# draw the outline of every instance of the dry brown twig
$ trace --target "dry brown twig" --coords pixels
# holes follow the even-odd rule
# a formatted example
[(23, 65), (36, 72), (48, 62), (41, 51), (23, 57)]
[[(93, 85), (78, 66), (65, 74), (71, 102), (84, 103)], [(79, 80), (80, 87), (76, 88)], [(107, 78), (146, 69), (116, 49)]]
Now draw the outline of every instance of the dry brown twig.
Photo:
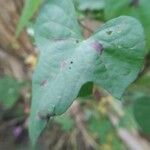
[(69, 110), (71, 115), (74, 119), (76, 127), (81, 133), (81, 134), (83, 137), (83, 138), (86, 148), (87, 149), (91, 148), (95, 149), (99, 146), (98, 145), (90, 135), (89, 135), (85, 126), (85, 122), (84, 115), (80, 107), (80, 105), (78, 101), (74, 101), (74, 102), (70, 108)]
[(0, 65), (2, 65), (4, 72), (4, 74), (9, 74), (10, 76), (10, 74), (14, 76), (16, 79), (23, 80), (26, 78), (25, 75), (25, 73), (23, 69), (23, 64), (21, 63), (20, 62), (17, 58), (13, 56), (8, 54), (4, 51), (0, 49)]
[[(109, 96), (103, 99), (107, 104), (105, 105), (107, 110), (107, 114), (106, 114), (110, 120), (112, 124), (115, 129), (118, 136), (123, 142), (127, 147), (130, 150), (149, 150), (150, 148), (150, 143), (145, 139), (140, 136), (137, 129), (128, 129), (124, 127), (120, 127), (119, 124), (119, 123), (121, 119), (124, 115), (124, 112), (122, 107), (120, 103), (117, 103), (113, 97)], [(75, 101), (71, 107), (70, 109), (70, 113), (74, 119), (77, 128), (81, 133), (82, 134), (87, 150), (90, 146), (91, 147), (95, 149), (99, 146), (97, 144), (94, 140), (88, 133), (85, 126), (84, 115), (80, 107), (80, 106), (79, 102)]]
[(27, 35), (26, 32), (22, 32), (19, 38), (17, 39), (15, 39), (15, 35), (16, 29), (19, 19), (23, 5), (24, 0), (0, 0), (0, 48), (1, 48), (5, 51), (6, 51), (12, 55), (22, 58), (24, 58), (29, 54), (33, 53), (34, 52), (34, 48)]

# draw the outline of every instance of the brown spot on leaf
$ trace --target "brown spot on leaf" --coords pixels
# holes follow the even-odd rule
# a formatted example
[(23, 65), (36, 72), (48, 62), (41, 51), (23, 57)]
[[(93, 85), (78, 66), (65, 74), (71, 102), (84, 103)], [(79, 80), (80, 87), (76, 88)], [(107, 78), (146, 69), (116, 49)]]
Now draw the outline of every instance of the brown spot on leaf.
[(139, 4), (139, 0), (131, 0), (131, 3), (130, 1), (129, 6), (134, 7), (132, 6), (138, 7)]
[(54, 115), (49, 114), (49, 113), (45, 115), (40, 114), (39, 112), (37, 117), (41, 120), (47, 120), (47, 121)]
[(46, 80), (42, 80), (40, 84), (41, 86), (45, 86), (46, 85), (48, 81)]
[(113, 34), (112, 33), (111, 29), (110, 31), (107, 31), (105, 32), (109, 35)]
[(79, 43), (79, 40), (76, 40), (76, 43)]

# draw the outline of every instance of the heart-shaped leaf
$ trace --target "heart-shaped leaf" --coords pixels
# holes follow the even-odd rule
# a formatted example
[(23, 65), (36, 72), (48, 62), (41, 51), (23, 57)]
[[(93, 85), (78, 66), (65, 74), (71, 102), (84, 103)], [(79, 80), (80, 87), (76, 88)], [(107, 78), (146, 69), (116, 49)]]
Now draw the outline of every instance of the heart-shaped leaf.
[(48, 0), (44, 5), (38, 18), (35, 28), (35, 35), (36, 43), (40, 51), (40, 54), (37, 67), (33, 76), (33, 94), (29, 128), (30, 136), (33, 144), (47, 123), (47, 119), (51, 116), (59, 115), (65, 112), (76, 98), (82, 86), (88, 82), (93, 82), (101, 86), (111, 93), (111, 94), (119, 99), (125, 90), (136, 78), (141, 67), (145, 53), (144, 50), (144, 36), (142, 27), (138, 21), (130, 17), (123, 16), (109, 21), (102, 27), (91, 37), (87, 40), (83, 40), (75, 15), (75, 11), (72, 2), (69, 0), (61, 1), (63, 0)]

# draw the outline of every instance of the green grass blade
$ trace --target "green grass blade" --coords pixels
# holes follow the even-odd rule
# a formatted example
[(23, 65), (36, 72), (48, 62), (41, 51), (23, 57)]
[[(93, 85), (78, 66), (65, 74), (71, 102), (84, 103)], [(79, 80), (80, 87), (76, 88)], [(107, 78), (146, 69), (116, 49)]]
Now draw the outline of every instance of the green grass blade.
[(15, 37), (16, 36), (17, 38), (22, 31), (27, 25), (29, 21), (33, 16), (34, 14), (37, 10), (41, 2), (41, 0), (26, 0), (25, 3), (25, 5), (22, 12), (19, 22), (17, 26)]

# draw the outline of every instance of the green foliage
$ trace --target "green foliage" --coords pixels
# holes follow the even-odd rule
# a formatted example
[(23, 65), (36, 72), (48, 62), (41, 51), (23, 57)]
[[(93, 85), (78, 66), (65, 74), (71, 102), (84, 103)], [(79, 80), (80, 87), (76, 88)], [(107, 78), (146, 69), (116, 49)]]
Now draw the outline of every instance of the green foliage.
[(10, 77), (4, 76), (6, 77), (0, 78), (0, 101), (6, 110), (7, 109), (8, 109), (12, 107), (18, 99), (20, 95), (20, 89), (22, 86), (23, 85), (19, 82)]
[(18, 37), (21, 32), (24, 28), (25, 27), (27, 26), (29, 21), (33, 16), (34, 14), (37, 10), (41, 2), (41, 0), (26, 0), (25, 3), (25, 5), (23, 9), (22, 14), (17, 27), (16, 33), (16, 37)]
[(142, 88), (143, 89), (148, 90), (148, 94), (149, 93), (150, 85), (150, 74), (148, 73), (146, 74), (145, 74), (136, 82), (136, 86), (139, 86), (141, 91)]
[(63, 1), (59, 0), (47, 0), (44, 5), (37, 20), (35, 27), (35, 38), (40, 54), (36, 70), (33, 76), (33, 85), (32, 90), (33, 94), (30, 119), (29, 122), (29, 131), (32, 142), (34, 143), (45, 126), (49, 117), (52, 116), (59, 115), (65, 112), (76, 98), (82, 86), (89, 82), (93, 82), (103, 87), (115, 97), (120, 98), (126, 89), (136, 78), (142, 66), (145, 53), (144, 48), (145, 47), (143, 30), (141, 24), (134, 18), (123, 16), (109, 21), (98, 30), (93, 36), (86, 40), (83, 40), (75, 14), (74, 7), (72, 1), (68, 0)]
[(87, 82), (86, 84), (82, 86), (79, 92), (78, 97), (87, 97), (91, 95), (92, 95), (93, 89), (93, 83), (91, 82)]
[(101, 118), (99, 114), (97, 113), (93, 113), (93, 114), (89, 120), (89, 121), (88, 125), (90, 129), (98, 138), (101, 144), (103, 144), (107, 142), (107, 136), (109, 133), (111, 129), (112, 131), (112, 126), (109, 120), (107, 119), (109, 118), (103, 117)]
[(124, 150), (124, 149), (123, 145), (121, 141), (119, 141), (119, 139), (116, 134), (115, 129), (112, 125), (112, 124), (108, 118), (107, 116), (103, 115), (102, 115), (97, 111), (93, 111), (92, 109), (92, 114), (89, 119), (88, 122), (88, 127), (90, 131), (96, 139), (98, 139), (99, 142), (101, 146), (101, 149), (107, 149), (111, 148), (113, 150)]
[(145, 30), (145, 32), (147, 40), (147, 44), (150, 49), (150, 20), (149, 18), (150, 14), (149, 7), (150, 9), (150, 4), (149, 0), (140, 0), (136, 2), (138, 3), (134, 2), (132, 3), (133, 0), (106, 0), (105, 5), (105, 16), (107, 20), (111, 19), (115, 17), (117, 17), (121, 15), (125, 15), (132, 16), (138, 19), (142, 24)]
[(135, 118), (143, 132), (146, 134), (149, 134), (150, 136), (150, 121), (149, 117), (150, 111), (150, 96), (144, 96), (139, 98), (135, 101), (134, 108), (134, 112)]
[(60, 124), (63, 130), (66, 131), (71, 131), (69, 130), (73, 129), (74, 125), (74, 123), (72, 119), (69, 115), (69, 114), (66, 113), (60, 116), (55, 117), (55, 121)]

